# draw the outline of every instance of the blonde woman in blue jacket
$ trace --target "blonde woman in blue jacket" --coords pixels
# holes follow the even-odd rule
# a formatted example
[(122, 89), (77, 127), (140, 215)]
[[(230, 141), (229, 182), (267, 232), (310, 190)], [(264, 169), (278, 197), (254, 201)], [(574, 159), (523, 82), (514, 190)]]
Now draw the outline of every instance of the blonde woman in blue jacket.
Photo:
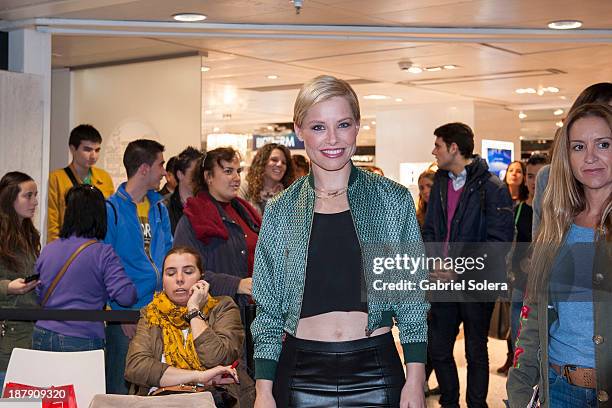
[[(268, 203), (257, 247), (253, 281), (253, 296), (257, 305), (257, 316), (251, 328), (255, 344), (256, 408), (297, 406), (304, 407), (366, 406), (373, 407), (425, 407), (423, 388), (425, 373), (427, 331), (426, 314), (429, 307), (420, 289), (384, 294), (378, 290), (386, 275), (374, 275), (371, 261), (380, 248), (403, 244), (411, 256), (422, 256), (423, 247), (412, 199), (407, 189), (391, 180), (356, 168), (352, 163), (360, 121), (358, 98), (348, 83), (330, 76), (320, 76), (304, 84), (295, 102), (294, 121), (296, 134), (303, 141), (312, 166), (310, 176), (299, 180)], [(394, 318), (397, 323), (404, 352), (405, 374), (391, 334)], [(418, 268), (412, 276), (405, 272), (405, 279), (426, 280), (426, 271)]]

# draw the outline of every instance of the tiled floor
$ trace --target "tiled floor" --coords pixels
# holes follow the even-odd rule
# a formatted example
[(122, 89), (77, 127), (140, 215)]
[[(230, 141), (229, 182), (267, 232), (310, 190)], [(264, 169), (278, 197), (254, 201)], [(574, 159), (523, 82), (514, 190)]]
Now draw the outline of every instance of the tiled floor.
[[(507, 377), (496, 373), (497, 368), (501, 366), (505, 363), (507, 355), (507, 342), (505, 341), (489, 338), (488, 346), (489, 356), (489, 370), (490, 374), (489, 381), (489, 389), (487, 401), (489, 408), (504, 408), (505, 404), (503, 402), (506, 398), (506, 381)], [(467, 374), (463, 333), (461, 330), (456, 341), (454, 351), (455, 360), (457, 365), (460, 382), (460, 401), (461, 407), (467, 407), (465, 400), (465, 394)], [(427, 399), (427, 407), (439, 407), (438, 400), (440, 396), (433, 396)], [(396, 339), (396, 344), (400, 356), (402, 355), (397, 330), (395, 326), (393, 332)], [(434, 373), (430, 378), (429, 385), (433, 389), (437, 384)]]

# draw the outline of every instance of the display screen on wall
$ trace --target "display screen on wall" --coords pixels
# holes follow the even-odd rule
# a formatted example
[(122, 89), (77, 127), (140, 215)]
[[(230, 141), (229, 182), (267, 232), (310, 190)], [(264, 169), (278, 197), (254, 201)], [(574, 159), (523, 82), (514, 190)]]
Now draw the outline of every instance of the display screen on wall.
[(514, 143), (512, 142), (489, 140), (482, 140), (482, 151), (483, 157), (487, 162), (489, 167), (489, 171), (497, 175), (500, 179), (504, 178), (507, 167), (514, 160)]
[(302, 141), (293, 132), (288, 134), (280, 135), (253, 135), (253, 150), (257, 150), (266, 144), (271, 143), (275, 143), (283, 145), (292, 150), (297, 150), (304, 149), (304, 142)]

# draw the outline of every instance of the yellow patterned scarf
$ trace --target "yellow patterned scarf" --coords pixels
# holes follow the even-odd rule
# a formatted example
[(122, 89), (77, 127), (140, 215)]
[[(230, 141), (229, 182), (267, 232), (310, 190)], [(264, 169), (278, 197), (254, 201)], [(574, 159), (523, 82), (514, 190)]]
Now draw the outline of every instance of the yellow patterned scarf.
[[(182, 317), (187, 313), (187, 308), (175, 305), (167, 296), (164, 292), (155, 294), (152, 302), (145, 309), (145, 315), (149, 324), (158, 326), (162, 329), (163, 339), (163, 346), (166, 363), (174, 367), (191, 370), (201, 370), (202, 368), (194, 345), (193, 336), (190, 329), (185, 342), (182, 331), (191, 327)], [(206, 315), (219, 301), (210, 295), (202, 313)]]

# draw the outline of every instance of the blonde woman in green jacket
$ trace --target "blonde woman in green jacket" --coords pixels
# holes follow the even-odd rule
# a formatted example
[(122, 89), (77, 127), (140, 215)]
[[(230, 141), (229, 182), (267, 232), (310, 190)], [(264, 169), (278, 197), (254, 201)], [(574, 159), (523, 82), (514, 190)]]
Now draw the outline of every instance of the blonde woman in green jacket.
[[(391, 293), (377, 292), (388, 275), (373, 273), (372, 260), (387, 248), (402, 245), (410, 256), (422, 256), (423, 247), (412, 199), (406, 188), (384, 177), (355, 168), (350, 160), (355, 151), (360, 119), (358, 97), (348, 83), (330, 76), (320, 76), (304, 84), (296, 100), (294, 111), (295, 132), (303, 142), (312, 165), (311, 173), (268, 202), (257, 248), (253, 280), (253, 297), (257, 305), (257, 316), (251, 328), (255, 344), (256, 408), (321, 406), (423, 407), (427, 333), (426, 313), (429, 307), (420, 289)], [(404, 352), (405, 374), (391, 334), (394, 318), (397, 323)], [(419, 269), (399, 275), (408, 279), (426, 279), (426, 270)]]
[[(34, 274), (34, 265), (40, 250), (40, 236), (32, 222), (38, 202), (37, 197), (37, 185), (31, 177), (23, 173), (15, 171), (5, 174), (0, 181), (0, 308), (24, 308), (29, 309), (39, 307), (34, 289), (38, 283), (37, 279), (26, 281), (26, 277)], [(3, 384), (8, 363), (13, 347), (31, 348), (34, 322), (10, 321), (0, 321), (0, 384)]]
[(521, 313), (521, 324), (515, 349), (514, 367), (510, 369), (507, 390), (511, 407), (526, 407), (532, 398), (537, 384), (541, 406), (558, 408), (573, 407), (612, 407), (612, 329), (609, 318), (612, 313), (612, 280), (610, 276), (612, 229), (612, 110), (608, 105), (588, 104), (580, 107), (570, 113), (555, 141), (548, 186), (544, 195), (542, 219), (535, 241), (525, 301)]

